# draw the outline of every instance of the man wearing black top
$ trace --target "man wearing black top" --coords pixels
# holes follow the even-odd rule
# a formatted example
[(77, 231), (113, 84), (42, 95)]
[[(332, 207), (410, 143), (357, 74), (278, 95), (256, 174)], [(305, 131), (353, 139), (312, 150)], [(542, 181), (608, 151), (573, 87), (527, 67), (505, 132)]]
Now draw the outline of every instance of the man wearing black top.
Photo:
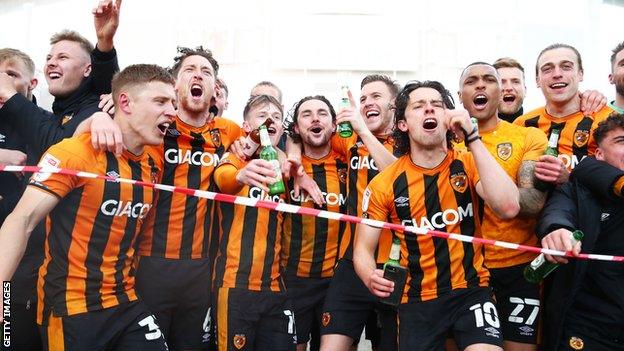
[[(621, 236), (624, 225), (624, 212), (622, 188), (624, 184), (624, 114), (613, 113), (594, 130), (593, 134), (598, 146), (595, 157), (587, 157), (576, 167), (571, 176), (571, 181), (556, 189), (544, 209), (544, 214), (538, 226), (538, 231), (544, 248), (566, 251), (602, 254), (609, 255), (624, 255), (624, 241)], [(576, 260), (568, 260), (562, 257), (546, 255), (548, 261), (563, 264), (552, 275), (552, 287), (547, 294), (544, 315), (543, 350), (580, 350), (605, 351), (624, 350), (624, 265), (620, 262)], [(585, 232), (582, 242), (574, 245), (570, 242), (571, 231), (578, 230)]]
[[(0, 70), (0, 126), (11, 129), (20, 136), (20, 142), (25, 149), (20, 149), (27, 154), (27, 164), (36, 164), (46, 150), (63, 139), (72, 136), (78, 125), (98, 110), (99, 95), (110, 93), (112, 77), (119, 70), (113, 39), (119, 23), (119, 8), (121, 0), (114, 1), (110, 0), (101, 3), (93, 11), (94, 21), (98, 42), (95, 48), (86, 39), (75, 32), (64, 31), (51, 37), (51, 48), (47, 58), (44, 71), (50, 94), (55, 97), (51, 113), (37, 106), (28, 94), (23, 94), (23, 90), (15, 86), (13, 74), (7, 70)], [(35, 321), (37, 306), (36, 290), (37, 272), (43, 260), (43, 249), (44, 229), (42, 223), (35, 229), (30, 237), (26, 252), (12, 279), (11, 334), (11, 349), (28, 351), (41, 350), (40, 338)], [(23, 183), (13, 189), (11, 197), (19, 198), (23, 189)]]

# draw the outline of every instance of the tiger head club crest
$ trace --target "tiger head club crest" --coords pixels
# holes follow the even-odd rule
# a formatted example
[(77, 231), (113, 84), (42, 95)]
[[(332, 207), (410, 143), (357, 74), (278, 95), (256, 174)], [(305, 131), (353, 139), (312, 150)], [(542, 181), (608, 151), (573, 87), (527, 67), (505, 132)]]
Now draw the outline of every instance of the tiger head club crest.
[(463, 171), (450, 175), (450, 183), (453, 189), (458, 192), (463, 193), (464, 193), (468, 186), (468, 181), (467, 176)]
[(501, 143), (497, 145), (497, 155), (501, 160), (506, 161), (510, 158), (513, 152), (513, 148), (511, 143)]
[(213, 141), (214, 146), (218, 148), (219, 147), (221, 146), (221, 137), (219, 129), (212, 129), (210, 132), (212, 143)]
[(583, 350), (584, 348), (584, 342), (581, 338), (573, 336), (569, 338), (569, 346), (574, 350)]
[(329, 312), (324, 312), (322, 315), (322, 325), (325, 327), (329, 324), (331, 320), (331, 316)]
[(340, 168), (337, 170), (338, 172), (339, 181), (344, 184), (346, 184), (347, 178), (347, 169), (345, 168)]
[(241, 349), (245, 346), (246, 342), (246, 336), (243, 334), (235, 334), (233, 338), (233, 343), (236, 349), (240, 350)]
[(589, 131), (587, 130), (576, 130), (574, 134), (574, 138), (573, 138), (575, 146), (580, 148), (586, 145), (588, 141), (589, 137)]

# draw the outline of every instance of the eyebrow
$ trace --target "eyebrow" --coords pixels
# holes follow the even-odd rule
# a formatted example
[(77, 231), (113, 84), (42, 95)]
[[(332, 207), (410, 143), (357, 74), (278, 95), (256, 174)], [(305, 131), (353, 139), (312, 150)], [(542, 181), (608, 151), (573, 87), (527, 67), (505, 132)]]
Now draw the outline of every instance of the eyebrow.
[(440, 99), (427, 100), (425, 99), (422, 99), (415, 101), (411, 104), (422, 103), (426, 103), (428, 101), (432, 103), (440, 103), (444, 102)]

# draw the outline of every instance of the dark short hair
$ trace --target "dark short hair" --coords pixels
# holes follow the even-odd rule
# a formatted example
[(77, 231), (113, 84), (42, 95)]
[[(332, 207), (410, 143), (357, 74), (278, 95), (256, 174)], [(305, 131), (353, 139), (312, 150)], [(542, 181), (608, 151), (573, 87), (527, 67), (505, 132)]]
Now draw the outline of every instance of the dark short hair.
[[(409, 95), (418, 88), (430, 88), (439, 92), (442, 98), (443, 103), (447, 109), (455, 109), (454, 100), (450, 91), (445, 88), (442, 83), (435, 81), (411, 81), (406, 84), (397, 96), (395, 104), (396, 105), (395, 116), (395, 124), (393, 132), (393, 137), (395, 141), (395, 149), (398, 154), (403, 155), (408, 153), (410, 146), (408, 133), (400, 130), (398, 127), (398, 122), (406, 119), (405, 114), (409, 100)], [(447, 142), (450, 141), (450, 132), (447, 132)]]
[(288, 114), (289, 118), (285, 119), (284, 128), (287, 134), (297, 143), (301, 141), (300, 135), (295, 132), (295, 125), (297, 124), (299, 111), (300, 107), (304, 102), (312, 100), (318, 100), (324, 102), (328, 107), (331, 116), (334, 123), (336, 119), (336, 114), (335, 110), (332, 105), (326, 97), (322, 95), (316, 95), (314, 96), (307, 96), (301, 99), (296, 103)]
[(10, 48), (2, 48), (0, 51), (0, 63), (7, 61), (19, 60), (23, 63), (28, 71), (27, 73), (31, 75), (31, 77), (34, 76), (35, 70), (35, 65), (32, 59), (28, 55), (21, 51), (16, 49)]
[(78, 43), (89, 57), (94, 49), (93, 44), (87, 39), (81, 35), (77, 32), (72, 30), (64, 30), (54, 34), (50, 39), (50, 45), (53, 45), (61, 41), (70, 41)]
[(243, 115), (244, 119), (246, 120), (251, 109), (257, 106), (268, 104), (272, 104), (277, 107), (282, 115), (283, 117), (283, 108), (281, 104), (277, 99), (272, 96), (266, 95), (257, 95), (259, 96), (254, 96), (249, 99), (246, 104), (244, 108)]
[(539, 69), (538, 64), (540, 57), (546, 52), (552, 50), (561, 48), (565, 48), (569, 49), (573, 51), (577, 57), (580, 72), (581, 71), (583, 71), (583, 68), (581, 56), (578, 50), (574, 47), (570, 45), (566, 44), (559, 43), (555, 43), (548, 46), (541, 51), (538, 56), (536, 61), (535, 70), (536, 77), (537, 77), (539, 73)]
[[(283, 96), (281, 89), (275, 84), (273, 82), (267, 81), (262, 81), (258, 83), (252, 88), (252, 90), (258, 87), (263, 86), (267, 86), (272, 88), (276, 90), (278, 94), (278, 98), (277, 99), (280, 103), (281, 104)], [(252, 97), (254, 96), (249, 96)]]
[(624, 50), (624, 41), (617, 44), (617, 46), (612, 50), (612, 54), (610, 58), (611, 66), (613, 70), (613, 65), (615, 64), (615, 60), (617, 55), (620, 51)]
[(195, 48), (177, 47), (178, 55), (174, 59), (174, 63), (170, 70), (171, 74), (175, 77), (177, 77), (182, 64), (185, 59), (191, 56), (199, 56), (203, 57), (207, 59), (211, 65), (213, 69), (215, 78), (217, 77), (219, 68), (219, 64), (213, 56), (212, 52), (208, 49), (204, 49), (202, 45)]
[(593, 132), (593, 137), (597, 145), (600, 145), (610, 131), (617, 129), (624, 129), (624, 114), (616, 112), (612, 112), (608, 117), (608, 118), (600, 122)]
[(365, 76), (361, 82), (360, 90), (366, 85), (375, 82), (381, 82), (385, 84), (390, 92), (392, 97), (396, 97), (401, 89), (400, 85), (389, 77), (385, 75), (375, 74)]
[(145, 84), (156, 81), (157, 82), (161, 82), (172, 85), (175, 85), (175, 81), (169, 72), (164, 68), (157, 65), (149, 64), (135, 64), (127, 67), (123, 70), (114, 75), (112, 82), (112, 92), (114, 103), (117, 104), (118, 95), (120, 91), (130, 86), (133, 86), (141, 84)]
[(495, 66), (489, 63), (482, 61), (476, 61), (467, 65), (462, 71), (460, 75), (460, 80), (459, 84), (461, 88), (463, 86), (463, 82), (461, 81), (465, 73), (468, 68), (479, 65), (483, 65), (491, 67), (495, 72), (496, 76), (498, 76), (498, 73)]

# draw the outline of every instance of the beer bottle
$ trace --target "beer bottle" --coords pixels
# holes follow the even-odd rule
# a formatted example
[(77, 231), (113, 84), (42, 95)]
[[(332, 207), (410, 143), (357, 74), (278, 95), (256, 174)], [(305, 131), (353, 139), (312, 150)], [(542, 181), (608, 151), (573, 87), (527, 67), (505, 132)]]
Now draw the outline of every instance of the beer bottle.
[(549, 139), (547, 148), (544, 153), (544, 155), (548, 155), (556, 157), (558, 156), (557, 145), (558, 147), (558, 142), (560, 134), (560, 130), (554, 128), (551, 132)]
[[(342, 122), (336, 127), (340, 137), (345, 138), (351, 137), (353, 133), (352, 125), (348, 122)], [(341, 110), (342, 109), (350, 108), (351, 106), (349, 99), (348, 92), (349, 89), (348, 86), (341, 86), (342, 95), (341, 100), (339, 105)]]
[[(242, 152), (248, 159), (252, 158), (255, 153), (259, 147), (260, 143), (259, 128), (251, 131), (247, 136), (245, 140)], [(267, 118), (265, 122), (261, 124), (267, 128), (271, 126), (274, 122), (271, 118)]]
[[(546, 150), (545, 149), (544, 155), (548, 155), (556, 157), (558, 156), (558, 142), (560, 134), (560, 129), (552, 129), (551, 132)], [(553, 187), (554, 189), (554, 184), (543, 181), (536, 178), (534, 180), (534, 188), (541, 191), (545, 192), (549, 192)]]
[(262, 159), (267, 161), (271, 163), (273, 169), (276, 174), (276, 182), (268, 185), (269, 191), (269, 195), (274, 195), (281, 194), (285, 192), (285, 186), (282, 177), (280, 164), (278, 154), (276, 150), (272, 145), (268, 132), (267, 128), (264, 124), (259, 127), (259, 131), (261, 150), (259, 156)]
[(384, 264), (384, 271), (386, 267), (386, 266), (390, 265), (395, 266), (400, 266), (400, 255), (401, 251), (400, 244), (400, 239), (396, 238), (393, 238), (393, 239), (390, 251), (389, 258)]
[[(533, 260), (530, 264), (525, 267), (524, 272), (524, 276), (527, 281), (533, 283), (538, 283), (545, 277), (559, 266), (559, 264), (550, 262), (545, 259), (544, 254), (541, 254)], [(572, 233), (570, 237), (570, 241), (573, 246), (578, 242), (582, 240), (584, 234), (581, 230), (577, 230)]]

